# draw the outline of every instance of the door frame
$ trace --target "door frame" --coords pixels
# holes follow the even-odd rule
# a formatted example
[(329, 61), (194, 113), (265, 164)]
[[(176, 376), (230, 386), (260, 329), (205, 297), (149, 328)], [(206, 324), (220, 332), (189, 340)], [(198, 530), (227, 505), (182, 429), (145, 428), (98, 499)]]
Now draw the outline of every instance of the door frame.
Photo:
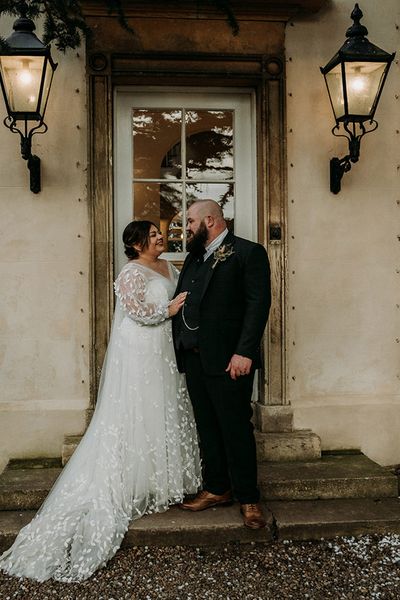
[[(264, 338), (264, 368), (259, 378), (261, 404), (269, 405), (284, 405), (289, 403), (286, 396), (286, 259), (287, 255), (286, 238), (287, 223), (285, 90), (284, 57), (275, 55), (195, 54), (148, 53), (138, 54), (111, 54), (88, 51), (87, 56), (89, 139), (89, 197), (91, 232), (91, 387), (91, 410), (94, 407), (101, 370), (108, 342), (114, 306), (113, 287), (114, 267), (113, 180), (113, 90), (116, 85), (142, 86), (171, 86), (176, 85), (198, 87), (221, 87), (221, 81), (226, 88), (252, 88), (256, 98), (256, 113), (258, 241), (267, 248), (271, 265), (272, 303), (269, 322)], [(196, 65), (195, 69), (185, 70), (185, 62)]]

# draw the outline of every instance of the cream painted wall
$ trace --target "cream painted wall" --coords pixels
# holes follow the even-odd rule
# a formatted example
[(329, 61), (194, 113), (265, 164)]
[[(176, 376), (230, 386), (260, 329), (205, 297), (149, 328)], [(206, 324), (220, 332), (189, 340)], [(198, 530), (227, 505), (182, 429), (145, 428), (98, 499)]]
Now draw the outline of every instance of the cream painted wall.
[(334, 122), (320, 67), (326, 64), (343, 42), (354, 4), (353, 0), (334, 0), (314, 18), (287, 25), (288, 218), (289, 222), (288, 251), (289, 275), (288, 294), (288, 389), (297, 427), (310, 427), (322, 437), (323, 449), (359, 448), (368, 456), (383, 464), (400, 464), (400, 218), (400, 6), (397, 0), (364, 0), (361, 5), (371, 41), (389, 52), (397, 51), (376, 116), (379, 128), (361, 141), (361, 159), (342, 180), (342, 191), (336, 196), (329, 192), (329, 159), (347, 154), (346, 142), (331, 135)]
[[(0, 468), (9, 457), (60, 456), (64, 433), (78, 433), (83, 430), (88, 403), (89, 299), (89, 225), (86, 198), (86, 89), (84, 69), (84, 50), (70, 51), (65, 55), (52, 50), (53, 57), (59, 65), (54, 77), (46, 118), (48, 133), (33, 137), (33, 151), (42, 159), (42, 192), (36, 196), (29, 191), (29, 172), (20, 155), (19, 138), (0, 124), (0, 277), (2, 284), (0, 303)], [(0, 34), (6, 37), (11, 33), (13, 19), (1, 17)], [(5, 108), (1, 98), (1, 121), (5, 116)]]

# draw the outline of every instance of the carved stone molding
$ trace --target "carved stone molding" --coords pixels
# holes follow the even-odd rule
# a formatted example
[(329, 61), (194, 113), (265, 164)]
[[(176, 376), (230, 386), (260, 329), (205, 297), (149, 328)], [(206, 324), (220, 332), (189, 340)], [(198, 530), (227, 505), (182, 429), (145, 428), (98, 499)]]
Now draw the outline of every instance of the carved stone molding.
[(89, 145), (90, 159), (90, 179), (89, 183), (91, 227), (91, 345), (91, 405), (93, 406), (96, 398), (100, 375), (110, 332), (110, 327), (113, 311), (113, 214), (112, 165), (112, 93), (110, 76), (92, 75), (89, 79), (89, 119), (90, 141)]
[(283, 63), (274, 57), (267, 57), (264, 64), (266, 74), (261, 93), (262, 113), (261, 117), (262, 137), (261, 153), (263, 162), (263, 168), (260, 174), (264, 187), (264, 213), (263, 226), (268, 242), (268, 251), (271, 269), (272, 302), (267, 330), (264, 339), (264, 368), (262, 372), (264, 377), (261, 386), (260, 403), (267, 405), (288, 405), (286, 394), (286, 338), (285, 334), (286, 318), (286, 268), (287, 256), (286, 233), (287, 215), (286, 196), (286, 148), (284, 90), (285, 89)]
[[(231, 5), (235, 15), (238, 20), (245, 18), (263, 18), (271, 21), (275, 20), (286, 21), (292, 18), (318, 12), (324, 6), (328, 4), (329, 0), (245, 0), (231, 0)], [(166, 2), (166, 0), (137, 0), (133, 3), (124, 2), (124, 12), (128, 18), (143, 15), (149, 15), (153, 18), (165, 15), (201, 19), (214, 18), (226, 19), (225, 13), (211, 3), (200, 3), (196, 0), (174, 0), (174, 2)], [(83, 10), (86, 15), (97, 16), (109, 16), (109, 11), (103, 0), (83, 0)]]
[(88, 65), (92, 71), (97, 72), (102, 72), (106, 70), (109, 65), (109, 60), (106, 55), (102, 53), (97, 52), (89, 55), (88, 60)]

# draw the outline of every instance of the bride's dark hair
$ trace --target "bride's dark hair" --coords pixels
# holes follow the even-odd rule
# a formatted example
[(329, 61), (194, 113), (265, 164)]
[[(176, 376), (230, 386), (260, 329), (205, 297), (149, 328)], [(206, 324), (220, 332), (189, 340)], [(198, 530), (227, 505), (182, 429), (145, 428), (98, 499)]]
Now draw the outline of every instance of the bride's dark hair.
[(158, 227), (153, 222), (145, 220), (133, 221), (126, 226), (123, 233), (122, 238), (124, 245), (124, 249), (126, 256), (130, 259), (137, 259), (139, 256), (139, 252), (132, 246), (137, 245), (143, 250), (149, 246), (149, 235), (151, 226)]

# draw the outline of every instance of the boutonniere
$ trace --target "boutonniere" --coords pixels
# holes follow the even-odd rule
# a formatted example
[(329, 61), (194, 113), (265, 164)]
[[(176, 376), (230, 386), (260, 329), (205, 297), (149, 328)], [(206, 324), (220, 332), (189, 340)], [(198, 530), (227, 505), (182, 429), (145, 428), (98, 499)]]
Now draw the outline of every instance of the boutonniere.
[(214, 251), (213, 255), (214, 261), (212, 265), (213, 270), (217, 264), (224, 261), (233, 254), (235, 253), (231, 244), (223, 244)]

